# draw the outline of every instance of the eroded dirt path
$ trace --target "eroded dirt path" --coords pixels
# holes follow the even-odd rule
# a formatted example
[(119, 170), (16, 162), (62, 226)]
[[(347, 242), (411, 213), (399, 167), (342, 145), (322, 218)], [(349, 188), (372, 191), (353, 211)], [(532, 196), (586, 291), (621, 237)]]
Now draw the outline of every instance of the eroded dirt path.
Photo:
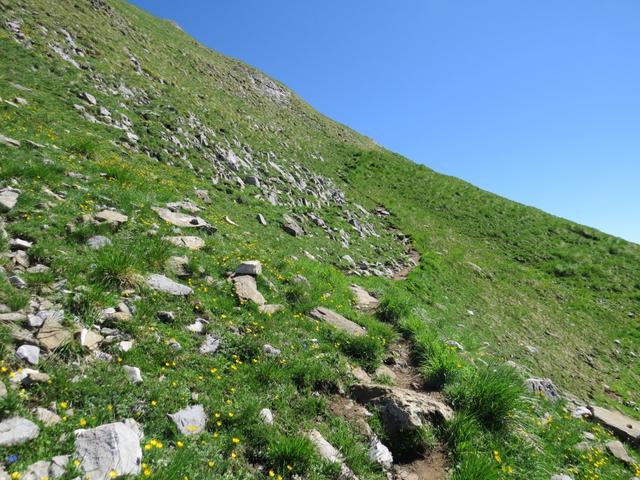
[(411, 249), (407, 252), (411, 261), (403, 268), (395, 273), (391, 278), (396, 281), (405, 280), (414, 268), (418, 267), (420, 260), (420, 253), (413, 249)]

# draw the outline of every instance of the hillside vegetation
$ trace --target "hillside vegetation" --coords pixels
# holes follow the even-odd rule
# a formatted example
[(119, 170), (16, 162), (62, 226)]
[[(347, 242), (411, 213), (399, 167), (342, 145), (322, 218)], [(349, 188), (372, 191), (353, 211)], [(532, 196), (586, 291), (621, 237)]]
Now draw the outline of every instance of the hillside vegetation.
[[(513, 202), (414, 163), (316, 112), (287, 87), (246, 65), (203, 47), (170, 21), (158, 19), (120, 0), (0, 0), (0, 439), (0, 479), (151, 477), (161, 479), (239, 478), (374, 479), (630, 479), (639, 472), (640, 425), (621, 433), (597, 415), (596, 405), (621, 412), (628, 423), (640, 417), (640, 246)], [(612, 447), (615, 435), (625, 442)]]

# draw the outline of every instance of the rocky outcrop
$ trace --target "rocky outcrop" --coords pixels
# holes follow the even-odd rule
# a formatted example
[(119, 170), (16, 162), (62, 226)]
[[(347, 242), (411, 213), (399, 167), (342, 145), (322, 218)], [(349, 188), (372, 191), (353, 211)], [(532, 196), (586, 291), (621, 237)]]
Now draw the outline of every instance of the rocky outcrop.
[(623, 441), (627, 441), (640, 446), (640, 422), (624, 415), (620, 412), (606, 409), (596, 406), (589, 406), (593, 420), (600, 424), (616, 436)]

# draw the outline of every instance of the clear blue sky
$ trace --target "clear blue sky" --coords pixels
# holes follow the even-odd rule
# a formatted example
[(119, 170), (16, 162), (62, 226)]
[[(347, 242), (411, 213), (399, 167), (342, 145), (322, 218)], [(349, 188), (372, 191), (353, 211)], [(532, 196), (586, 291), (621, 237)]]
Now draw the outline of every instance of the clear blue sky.
[(177, 21), (188, 33), (211, 48), (251, 64), (288, 85), (321, 112), (357, 130), (389, 148), (438, 171), (460, 177), (480, 187), (509, 198), (640, 243), (640, 0), (543, 0), (520, 2), (509, 0), (233, 0), (133, 0), (138, 5), (155, 15)]

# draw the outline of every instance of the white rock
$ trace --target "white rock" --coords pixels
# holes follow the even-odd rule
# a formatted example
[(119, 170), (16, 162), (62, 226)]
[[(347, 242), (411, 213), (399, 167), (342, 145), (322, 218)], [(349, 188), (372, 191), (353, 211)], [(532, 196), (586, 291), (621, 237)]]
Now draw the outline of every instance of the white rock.
[(40, 407), (36, 407), (33, 412), (38, 420), (46, 426), (51, 426), (56, 424), (60, 422), (61, 418), (54, 412), (45, 408)]
[(269, 344), (265, 344), (263, 347), (263, 351), (267, 356), (272, 357), (277, 357), (281, 355), (281, 350), (276, 348)]
[(263, 408), (259, 413), (259, 415), (263, 422), (268, 425), (272, 425), (274, 421), (273, 415), (270, 409), (266, 408)]
[(13, 417), (0, 422), (0, 446), (7, 447), (19, 445), (23, 444), (37, 437), (40, 431), (38, 426), (30, 420), (20, 417)]
[(202, 405), (193, 405), (185, 408), (167, 416), (175, 423), (175, 424), (182, 435), (196, 435), (204, 431), (207, 420), (207, 416)]
[(140, 370), (138, 367), (134, 367), (126, 365), (124, 365), (123, 368), (128, 377), (131, 382), (135, 384), (138, 383), (142, 383), (143, 381)]
[(126, 352), (130, 351), (133, 347), (133, 341), (120, 341), (118, 345), (119, 349), (123, 352)]
[(208, 354), (215, 353), (218, 349), (220, 345), (220, 339), (213, 335), (207, 335), (204, 340), (199, 349), (200, 354)]
[(20, 476), (21, 480), (38, 480), (47, 479), (49, 476), (49, 472), (51, 463), (47, 461), (39, 461), (35, 463), (27, 467), (27, 468), (21, 477)]
[(163, 275), (157, 274), (151, 274), (147, 279), (147, 285), (151, 288), (158, 291), (178, 296), (185, 296), (190, 294), (194, 291), (190, 287), (178, 283)]
[(393, 458), (392, 454), (388, 448), (383, 444), (380, 441), (375, 435), (371, 440), (369, 448), (368, 453), (370, 460), (377, 463), (381, 465), (386, 469), (390, 469), (393, 463)]
[(193, 324), (188, 325), (186, 328), (189, 331), (195, 333), (202, 333), (204, 329), (204, 323), (198, 319), (196, 319)]
[(110, 480), (112, 470), (119, 476), (126, 475), (136, 475), (140, 473), (142, 460), (142, 450), (140, 446), (140, 441), (143, 435), (139, 425), (133, 419), (128, 419), (123, 422), (107, 424), (91, 429), (75, 430), (75, 455), (80, 461), (80, 468), (84, 471), (85, 475), (93, 480)]
[(37, 365), (39, 361), (40, 350), (39, 347), (32, 345), (21, 345), (16, 351), (16, 356), (21, 359), (33, 365)]

